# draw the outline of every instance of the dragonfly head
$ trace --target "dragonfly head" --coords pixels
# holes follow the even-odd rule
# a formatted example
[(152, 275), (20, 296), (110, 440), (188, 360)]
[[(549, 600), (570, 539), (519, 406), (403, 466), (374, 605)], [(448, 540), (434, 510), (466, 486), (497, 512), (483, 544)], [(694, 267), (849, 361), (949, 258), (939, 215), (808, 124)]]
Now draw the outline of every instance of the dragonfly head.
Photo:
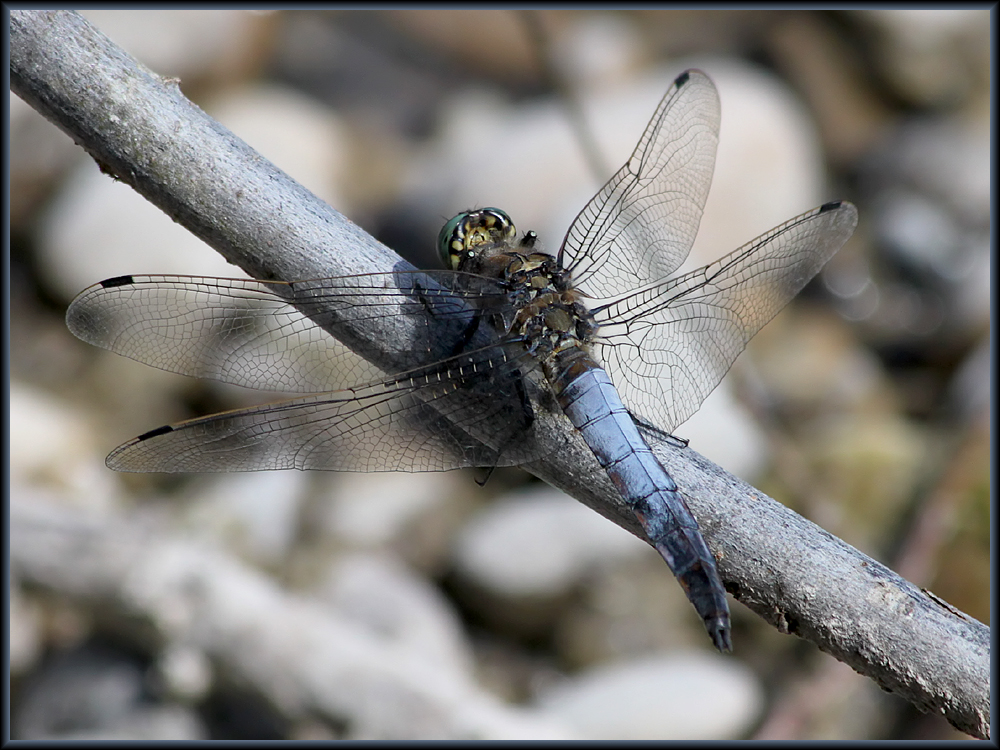
[(464, 260), (475, 255), (478, 247), (488, 244), (512, 243), (516, 236), (516, 229), (510, 217), (498, 208), (484, 208), (479, 210), (462, 212), (451, 219), (443, 226), (438, 238), (438, 249), (440, 257), (445, 266), (457, 271)]

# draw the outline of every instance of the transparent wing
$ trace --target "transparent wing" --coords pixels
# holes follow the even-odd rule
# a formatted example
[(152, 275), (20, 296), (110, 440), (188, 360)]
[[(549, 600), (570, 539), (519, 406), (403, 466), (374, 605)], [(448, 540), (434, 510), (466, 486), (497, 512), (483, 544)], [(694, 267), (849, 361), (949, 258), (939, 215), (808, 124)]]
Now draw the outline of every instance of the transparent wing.
[(153, 430), (116, 448), (106, 460), (111, 469), (132, 472), (207, 472), (285, 469), (319, 469), (349, 471), (433, 471), (463, 467), (513, 465), (536, 457), (530, 450), (532, 417), (516, 362), (507, 360), (502, 347), (491, 346), (376, 384), (208, 416)]
[[(127, 276), (107, 280), (84, 291), (70, 306), (66, 320), (72, 332), (86, 341), (161, 369), (256, 388), (317, 394), (309, 397), (205, 417), (154, 430), (117, 448), (107, 459), (110, 468), (123, 471), (240, 471), (289, 468), (369, 471), (392, 470), (428, 471), (462, 467), (509, 465), (535, 457), (527, 449), (532, 414), (521, 369), (532, 368), (523, 351), (506, 347), (488, 324), (475, 324), (476, 313), (502, 312), (508, 298), (499, 285), (487, 279), (448, 272), (399, 272), (285, 283), (173, 276)], [(407, 331), (396, 360), (404, 372), (389, 378), (321, 327), (335, 321), (363, 322), (366, 318), (387, 318)]]
[[(373, 274), (290, 283), (175, 276), (127, 276), (106, 280), (83, 291), (67, 310), (67, 327), (82, 340), (160, 369), (259, 389), (306, 393), (319, 393), (381, 381), (386, 374), (348, 348), (321, 327), (325, 322), (382, 318), (413, 321), (398, 359), (403, 369), (456, 353), (448, 348), (448, 339), (458, 342), (472, 319), (472, 304), (483, 310), (502, 304), (506, 297), (484, 279), (476, 279), (476, 292), (465, 290), (460, 301), (450, 290), (458, 275), (451, 272), (402, 272), (395, 274)], [(420, 326), (430, 313), (439, 327)]]
[(685, 260), (695, 239), (713, 175), (720, 116), (719, 100), (714, 84), (702, 71), (690, 70), (679, 76), (661, 101), (631, 157), (576, 217), (563, 242), (559, 257), (572, 272), (575, 284), (594, 299), (611, 299), (669, 276)]
[(752, 336), (792, 299), (850, 237), (857, 223), (857, 210), (851, 203), (829, 203), (784, 223), (714, 263), (680, 277), (650, 287), (594, 310), (600, 326), (600, 339), (595, 348), (629, 410), (640, 419), (669, 433), (696, 411), (708, 394), (715, 388)]

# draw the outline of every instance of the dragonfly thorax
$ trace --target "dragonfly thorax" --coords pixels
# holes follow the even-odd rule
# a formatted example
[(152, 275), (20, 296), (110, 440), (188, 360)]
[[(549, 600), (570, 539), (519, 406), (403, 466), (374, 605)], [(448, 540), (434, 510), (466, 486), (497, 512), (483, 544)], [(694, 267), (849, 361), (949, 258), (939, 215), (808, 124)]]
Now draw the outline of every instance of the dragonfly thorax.
[(589, 343), (596, 334), (597, 326), (592, 315), (581, 300), (582, 295), (573, 288), (569, 272), (563, 269), (554, 255), (534, 250), (537, 234), (528, 231), (519, 242), (515, 242), (516, 230), (510, 217), (499, 209), (487, 208), (461, 213), (446, 224), (439, 237), (439, 249), (456, 270), (501, 281), (510, 294), (512, 318), (494, 322), (512, 339), (520, 340), (531, 353), (542, 361), (568, 348), (580, 348), (589, 352)]
[(580, 299), (581, 295), (570, 286), (559, 283), (566, 274), (561, 271), (553, 276), (540, 271), (532, 276), (527, 284), (521, 286), (515, 297), (516, 316), (510, 330), (512, 336), (522, 338), (536, 356), (541, 358), (571, 346), (587, 347), (598, 329), (593, 316)]

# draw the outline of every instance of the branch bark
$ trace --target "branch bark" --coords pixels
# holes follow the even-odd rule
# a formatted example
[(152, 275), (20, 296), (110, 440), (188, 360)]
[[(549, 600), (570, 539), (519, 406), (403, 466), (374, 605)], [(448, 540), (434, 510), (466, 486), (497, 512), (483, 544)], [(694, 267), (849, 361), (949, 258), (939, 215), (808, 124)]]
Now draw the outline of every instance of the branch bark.
[[(175, 81), (164, 80), (128, 56), (74, 12), (13, 10), (10, 16), (10, 88), (74, 138), (109, 174), (127, 183), (255, 278), (285, 281), (409, 268), (400, 258), (298, 184), (183, 97)], [(666, 443), (651, 446), (684, 492), (711, 548), (721, 557), (719, 570), (730, 593), (783, 632), (800, 635), (925, 711), (941, 712), (957, 728), (979, 738), (989, 737), (990, 691), (990, 631), (986, 626), (953, 609), (689, 449), (678, 449)], [(551, 414), (538, 427), (549, 458), (526, 468), (641, 538), (638, 524), (567, 420)], [(390, 372), (407, 331), (399, 317), (341, 325), (327, 329), (360, 354)]]

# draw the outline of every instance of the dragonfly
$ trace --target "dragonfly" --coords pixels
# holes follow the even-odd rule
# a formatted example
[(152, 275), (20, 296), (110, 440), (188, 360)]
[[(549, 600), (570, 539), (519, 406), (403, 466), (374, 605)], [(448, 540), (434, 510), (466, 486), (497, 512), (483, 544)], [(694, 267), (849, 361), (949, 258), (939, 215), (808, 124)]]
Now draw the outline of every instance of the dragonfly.
[[(67, 309), (67, 325), (82, 340), (164, 370), (292, 395), (275, 403), (214, 414), (154, 429), (114, 449), (106, 460), (111, 469), (136, 472), (203, 472), (283, 469), (361, 471), (424, 471), (519, 465), (544, 457), (535, 434), (541, 410), (569, 418), (683, 588), (718, 650), (731, 651), (730, 613), (717, 564), (678, 486), (648, 447), (647, 435), (668, 435), (696, 411), (755, 333), (807, 284), (852, 235), (858, 212), (849, 202), (830, 202), (792, 219), (703, 268), (672, 277), (694, 243), (714, 169), (721, 109), (715, 85), (702, 71), (688, 70), (673, 80), (629, 160), (579, 212), (556, 253), (545, 253), (532, 230), (519, 236), (511, 217), (495, 207), (462, 212), (444, 225), (437, 244), (448, 271), (409, 270), (288, 282), (129, 274), (106, 280), (83, 291)], [(408, 323), (392, 365), (377, 367), (329, 332), (341, 323), (390, 318)]]

